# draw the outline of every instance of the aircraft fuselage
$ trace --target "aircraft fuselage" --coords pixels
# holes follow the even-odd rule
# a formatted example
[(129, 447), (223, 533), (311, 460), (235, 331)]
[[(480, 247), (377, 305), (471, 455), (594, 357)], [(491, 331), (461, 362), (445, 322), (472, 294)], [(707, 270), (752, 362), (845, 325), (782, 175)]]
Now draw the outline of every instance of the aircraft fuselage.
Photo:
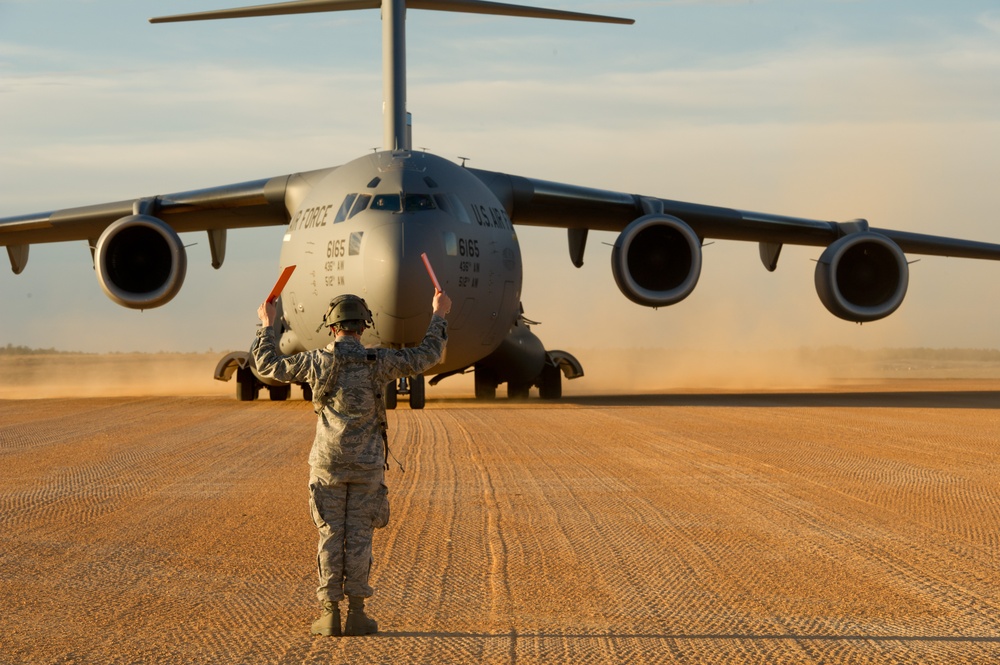
[(520, 250), (510, 217), (491, 191), (471, 173), (450, 161), (420, 151), (383, 151), (364, 156), (329, 172), (304, 195), (293, 212), (282, 246), (280, 264), (297, 266), (280, 300), (283, 321), (282, 352), (289, 353), (323, 347), (331, 341), (328, 329), (321, 322), (333, 296), (349, 292), (364, 297), (373, 313), (374, 328), (366, 332), (363, 343), (395, 348), (419, 344), (430, 320), (433, 285), (420, 257), (426, 253), (442, 286), (454, 303), (449, 319), (449, 342), (445, 360), (427, 374), (435, 374), (464, 368), (489, 355), (500, 345), (519, 316), (522, 270)]

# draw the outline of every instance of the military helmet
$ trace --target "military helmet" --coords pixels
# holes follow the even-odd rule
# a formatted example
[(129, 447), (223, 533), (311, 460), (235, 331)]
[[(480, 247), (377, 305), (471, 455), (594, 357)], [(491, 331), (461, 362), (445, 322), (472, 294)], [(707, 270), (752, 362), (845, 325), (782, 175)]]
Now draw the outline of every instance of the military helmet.
[(364, 299), (358, 296), (350, 294), (345, 294), (336, 297), (330, 302), (330, 306), (323, 318), (323, 326), (331, 327), (335, 325), (338, 329), (361, 333), (368, 327), (373, 326), (372, 314)]

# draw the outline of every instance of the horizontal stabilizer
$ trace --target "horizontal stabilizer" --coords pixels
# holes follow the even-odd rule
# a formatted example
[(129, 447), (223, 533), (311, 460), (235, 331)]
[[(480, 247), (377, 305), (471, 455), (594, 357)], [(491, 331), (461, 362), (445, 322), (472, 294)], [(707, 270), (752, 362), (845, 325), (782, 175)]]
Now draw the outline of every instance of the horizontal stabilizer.
[(293, 0), (295, 1), (217, 10), (194, 13), (151, 18), (149, 23), (161, 23), (268, 16), (353, 10), (358, 9), (373, 9), (381, 7), (381, 0)]
[[(294, 1), (152, 18), (149, 23), (161, 23), (268, 16), (381, 8), (383, 0), (294, 0)], [(407, 8), (416, 9), (522, 17), (624, 24), (633, 24), (634, 20), (630, 19), (517, 5), (479, 0), (408, 0), (405, 4)]]
[(634, 19), (622, 18), (525, 6), (478, 0), (407, 0), (407, 8), (468, 13), (489, 14), (494, 15), (593, 22), (625, 24), (634, 24)]

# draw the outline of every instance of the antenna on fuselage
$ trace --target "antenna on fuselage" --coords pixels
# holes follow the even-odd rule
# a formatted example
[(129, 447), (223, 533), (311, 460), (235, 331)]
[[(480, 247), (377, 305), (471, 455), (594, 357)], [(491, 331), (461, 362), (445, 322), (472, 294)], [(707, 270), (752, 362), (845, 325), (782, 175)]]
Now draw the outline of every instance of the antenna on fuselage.
[(517, 5), (481, 0), (292, 0), (294, 1), (152, 18), (149, 23), (160, 23), (252, 17), (368, 9), (382, 9), (384, 150), (411, 150), (411, 140), (406, 111), (405, 15), (406, 8), (520, 17), (620, 24), (634, 24), (632, 19)]

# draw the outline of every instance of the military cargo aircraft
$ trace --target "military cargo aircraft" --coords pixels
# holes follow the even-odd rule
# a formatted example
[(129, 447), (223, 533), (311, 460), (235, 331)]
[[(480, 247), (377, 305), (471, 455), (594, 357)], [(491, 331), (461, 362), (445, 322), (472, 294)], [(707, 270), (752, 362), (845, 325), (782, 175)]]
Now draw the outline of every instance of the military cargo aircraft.
[[(700, 276), (703, 244), (710, 238), (757, 242), (764, 267), (773, 272), (784, 244), (824, 247), (815, 269), (816, 292), (830, 313), (847, 321), (871, 322), (891, 315), (905, 299), (908, 281), (907, 253), (998, 260), (1000, 245), (869, 227), (867, 220), (827, 221), (752, 212), (573, 185), (466, 167), (413, 147), (406, 105), (405, 11), (415, 9), (624, 24), (633, 23), (628, 19), (476, 0), (297, 0), (287, 2), (150, 19), (157, 23), (364, 9), (382, 10), (384, 131), (382, 149), (339, 166), (240, 183), (0, 219), (0, 243), (6, 247), (14, 273), (24, 271), (31, 243), (85, 240), (91, 246), (98, 282), (108, 297), (122, 306), (141, 310), (165, 305), (181, 290), (186, 272), (186, 254), (179, 233), (207, 232), (214, 268), (223, 265), (228, 229), (276, 225), (286, 227), (278, 263), (297, 266), (278, 301), (281, 350), (288, 354), (324, 346), (331, 340), (321, 321), (331, 299), (344, 292), (364, 296), (373, 312), (374, 327), (365, 334), (365, 343), (398, 348), (418, 344), (429, 321), (432, 287), (420, 255), (426, 255), (453, 301), (447, 356), (429, 372), (435, 382), (458, 373), (474, 372), (476, 397), (490, 399), (504, 382), (510, 397), (525, 397), (534, 386), (542, 398), (560, 398), (563, 378), (579, 378), (584, 371), (572, 354), (545, 348), (521, 310), (522, 266), (516, 224), (567, 228), (570, 259), (581, 266), (590, 229), (618, 233), (612, 252), (612, 276), (625, 297), (642, 306), (657, 308), (679, 303), (693, 292)], [(216, 379), (236, 377), (237, 398), (252, 401), (264, 387), (272, 399), (287, 399), (291, 388), (259, 378), (244, 352), (229, 354), (216, 367)], [(408, 395), (411, 409), (425, 406), (425, 378), (418, 375), (387, 387), (387, 403), (392, 408), (400, 394)]]

